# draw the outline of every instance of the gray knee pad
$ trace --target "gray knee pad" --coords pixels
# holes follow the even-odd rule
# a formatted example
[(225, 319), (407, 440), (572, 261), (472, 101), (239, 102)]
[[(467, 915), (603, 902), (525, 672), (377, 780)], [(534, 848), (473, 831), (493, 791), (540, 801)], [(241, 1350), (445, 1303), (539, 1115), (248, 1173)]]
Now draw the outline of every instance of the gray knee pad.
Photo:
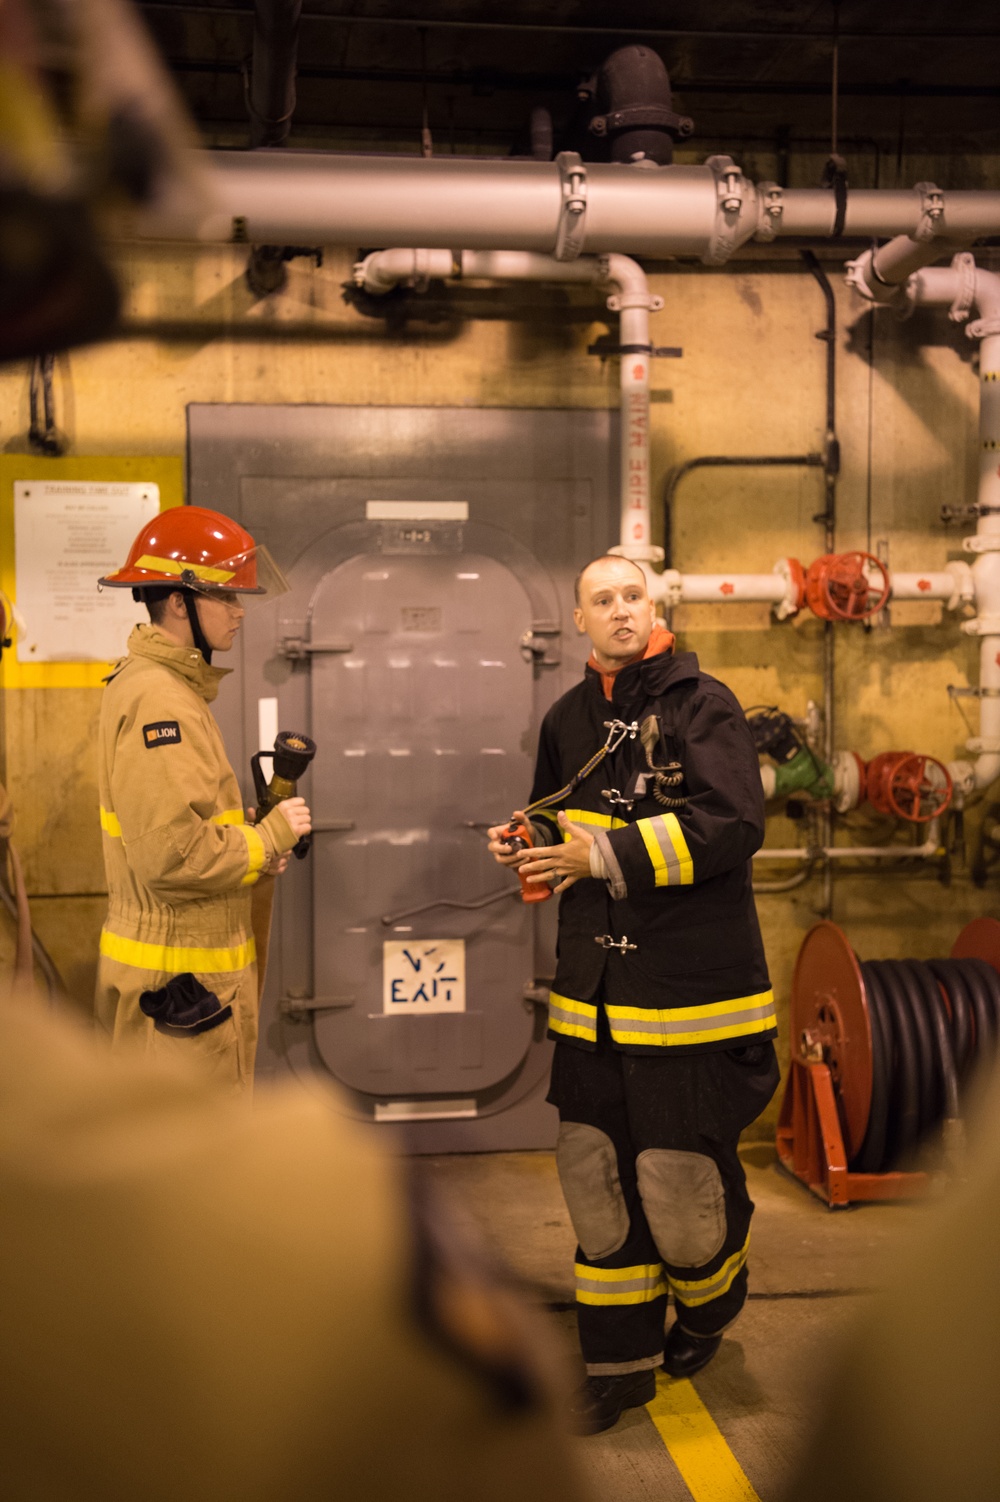
[(726, 1234), (726, 1215), (724, 1189), (717, 1165), (711, 1158), (693, 1151), (650, 1149), (641, 1153), (637, 1160), (638, 1188), (653, 1238), (664, 1261), (675, 1267), (693, 1268), (705, 1265), (722, 1249)]
[(627, 1238), (629, 1227), (629, 1216), (620, 1185), (616, 1152), (611, 1139), (597, 1128), (581, 1123), (565, 1122), (560, 1124), (556, 1150), (557, 1167), (565, 1200), (579, 1245), (588, 1259), (599, 1260), (619, 1250)]

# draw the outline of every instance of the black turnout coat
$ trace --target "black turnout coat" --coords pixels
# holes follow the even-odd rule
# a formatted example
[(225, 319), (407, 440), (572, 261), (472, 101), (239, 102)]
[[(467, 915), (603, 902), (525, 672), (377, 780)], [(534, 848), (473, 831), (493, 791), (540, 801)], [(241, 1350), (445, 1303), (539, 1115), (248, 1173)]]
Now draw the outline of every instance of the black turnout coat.
[[(548, 845), (562, 838), (556, 819), (559, 809), (596, 836), (609, 879), (581, 879), (561, 896), (557, 971), (550, 996), (549, 1035), (589, 1050), (597, 1046), (598, 1007), (604, 1005), (613, 1042), (623, 1050), (646, 1055), (726, 1049), (773, 1038), (777, 1022), (751, 886), (751, 857), (764, 838), (764, 802), (756, 751), (740, 704), (725, 686), (699, 669), (696, 654), (665, 652), (622, 668), (615, 676), (612, 701), (605, 699), (600, 673), (588, 665), (583, 681), (562, 696), (544, 716), (531, 803), (562, 789), (606, 741), (608, 720), (640, 727), (654, 715), (657, 724), (626, 738), (576, 789), (553, 807), (530, 815), (540, 840)], [(678, 764), (657, 786), (653, 769)]]

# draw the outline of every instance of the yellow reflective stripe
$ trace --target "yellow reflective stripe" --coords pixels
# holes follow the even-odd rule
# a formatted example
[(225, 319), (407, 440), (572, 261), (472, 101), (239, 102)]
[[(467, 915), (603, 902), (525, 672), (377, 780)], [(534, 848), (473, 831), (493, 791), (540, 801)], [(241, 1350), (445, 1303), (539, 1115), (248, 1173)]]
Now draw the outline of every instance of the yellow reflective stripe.
[(194, 564), (184, 561), (150, 555), (142, 555), (133, 566), (139, 568), (156, 571), (170, 575), (179, 576), (185, 572), (190, 572), (196, 578), (205, 582), (219, 584), (226, 584), (234, 577), (235, 571)]
[(707, 1277), (693, 1280), (680, 1280), (668, 1274), (668, 1280), (677, 1300), (689, 1307), (695, 1307), (709, 1302), (727, 1293), (747, 1260), (750, 1239), (749, 1235), (740, 1250), (732, 1254), (715, 1273)]
[(260, 833), (252, 826), (245, 824), (241, 824), (237, 826), (247, 843), (248, 848), (249, 868), (247, 874), (251, 875), (260, 871), (267, 863), (267, 849)]
[(562, 996), (550, 990), (549, 996), (548, 1023), (550, 1029), (567, 1036), (583, 1038), (588, 1041), (597, 1042), (597, 1005)]
[(230, 947), (193, 947), (156, 944), (125, 938), (104, 929), (100, 939), (100, 951), (105, 957), (136, 968), (152, 971), (179, 974), (190, 971), (204, 973), (226, 973), (242, 970), (253, 964), (256, 958), (255, 940), (251, 938), (238, 945)]
[(752, 996), (699, 1006), (667, 1009), (644, 1009), (606, 1004), (612, 1038), (616, 1043), (643, 1046), (680, 1046), (726, 1041), (758, 1035), (778, 1028), (772, 990)]
[(241, 887), (248, 887), (257, 883), (260, 877), (260, 871), (250, 871), (242, 878), (240, 883)]
[(243, 826), (245, 822), (245, 814), (241, 808), (222, 811), (212, 816), (210, 822), (223, 826)]
[(667, 1289), (662, 1264), (645, 1264), (613, 1269), (603, 1269), (575, 1263), (576, 1298), (578, 1303), (601, 1306), (616, 1305), (633, 1305), (652, 1301), (666, 1295)]
[(665, 886), (694, 884), (693, 860), (676, 815), (670, 813), (665, 815), (637, 821), (637, 825), (655, 874), (655, 886)]
[[(566, 818), (578, 824), (606, 829), (619, 829), (627, 827), (626, 821), (603, 813), (574, 809), (565, 809)], [(568, 839), (572, 836), (569, 831), (564, 831), (564, 839)]]
[(122, 839), (123, 835), (120, 823), (116, 815), (111, 811), (101, 806), (100, 811), (100, 823), (103, 831), (113, 838)]

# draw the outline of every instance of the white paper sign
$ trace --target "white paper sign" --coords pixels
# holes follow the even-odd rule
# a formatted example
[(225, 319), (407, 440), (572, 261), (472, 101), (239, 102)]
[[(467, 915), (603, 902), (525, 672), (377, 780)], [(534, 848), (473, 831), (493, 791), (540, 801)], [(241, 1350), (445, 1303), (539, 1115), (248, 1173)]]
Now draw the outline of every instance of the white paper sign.
[(15, 482), (15, 550), (17, 603), (27, 628), (18, 634), (18, 662), (111, 662), (124, 654), (130, 628), (144, 616), (127, 589), (97, 589), (97, 578), (121, 568), (138, 530), (159, 512), (159, 486), (149, 483), (52, 482), (39, 480)]
[(422, 940), (414, 942), (386, 941), (383, 945), (383, 1010), (386, 1015), (407, 1015), (465, 1011), (465, 940), (443, 940)]

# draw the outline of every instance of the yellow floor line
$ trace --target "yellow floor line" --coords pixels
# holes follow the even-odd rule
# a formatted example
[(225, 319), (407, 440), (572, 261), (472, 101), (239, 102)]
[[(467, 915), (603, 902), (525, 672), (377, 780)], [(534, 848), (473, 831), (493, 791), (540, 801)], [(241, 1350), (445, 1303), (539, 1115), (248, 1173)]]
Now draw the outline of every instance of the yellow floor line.
[(690, 1381), (670, 1379), (658, 1372), (656, 1396), (646, 1407), (665, 1446), (677, 1467), (695, 1502), (761, 1502), (759, 1498)]

